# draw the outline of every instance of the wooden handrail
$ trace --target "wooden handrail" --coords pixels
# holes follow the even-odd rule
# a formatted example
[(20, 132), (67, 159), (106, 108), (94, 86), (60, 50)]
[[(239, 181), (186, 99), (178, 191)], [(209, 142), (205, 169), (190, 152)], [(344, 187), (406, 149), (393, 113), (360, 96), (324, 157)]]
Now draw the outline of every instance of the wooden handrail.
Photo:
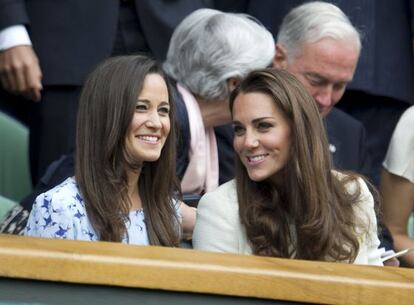
[(117, 243), (56, 240), (24, 237), (0, 234), (0, 277), (17, 278), (75, 283), (107, 285), (176, 291), (263, 298), (269, 299), (328, 304), (397, 304), (414, 304), (414, 270), (402, 268), (365, 266), (272, 258), (203, 252), (186, 249), (177, 249), (173, 248), (132, 246)]

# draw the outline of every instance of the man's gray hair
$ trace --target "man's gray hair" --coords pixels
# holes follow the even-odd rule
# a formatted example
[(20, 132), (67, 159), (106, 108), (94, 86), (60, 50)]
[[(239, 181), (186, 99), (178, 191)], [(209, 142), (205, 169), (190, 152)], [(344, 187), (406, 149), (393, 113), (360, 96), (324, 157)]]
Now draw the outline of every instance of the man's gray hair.
[(193, 93), (198, 95), (207, 100), (211, 100), (228, 97), (229, 93), (227, 82), (228, 78), (243, 78), (252, 70), (266, 67), (270, 65), (275, 53), (275, 43), (271, 33), (262, 25), (250, 16), (243, 14), (226, 13), (211, 9), (199, 9), (188, 16), (176, 27), (171, 39), (166, 60), (163, 66), (167, 74), (186, 87)]
[(277, 42), (285, 47), (288, 55), (288, 60), (300, 55), (303, 50), (303, 46), (307, 43), (314, 43), (326, 38), (330, 38), (335, 40), (355, 43), (358, 53), (361, 48), (361, 40), (359, 32), (352, 24), (347, 16), (343, 13), (341, 9), (334, 5), (329, 3), (318, 1), (303, 4), (291, 10), (284, 18), (277, 37)]

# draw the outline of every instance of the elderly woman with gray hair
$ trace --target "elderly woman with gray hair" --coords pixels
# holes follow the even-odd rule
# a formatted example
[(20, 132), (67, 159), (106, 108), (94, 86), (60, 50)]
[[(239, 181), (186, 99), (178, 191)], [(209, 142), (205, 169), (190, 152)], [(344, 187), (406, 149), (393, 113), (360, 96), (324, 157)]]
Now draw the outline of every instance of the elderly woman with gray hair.
[(266, 67), (271, 64), (275, 51), (275, 44), (271, 33), (267, 30), (258, 21), (247, 15), (241, 14), (226, 13), (211, 9), (200, 9), (187, 16), (176, 28), (171, 39), (166, 60), (163, 67), (168, 75), (176, 81), (177, 95), (177, 119), (181, 132), (178, 152), (177, 173), (180, 178), (183, 193), (200, 194), (213, 190), (219, 185), (234, 177), (234, 157), (232, 145), (232, 137), (231, 118), (228, 102), (230, 94), (240, 80), (253, 70)]

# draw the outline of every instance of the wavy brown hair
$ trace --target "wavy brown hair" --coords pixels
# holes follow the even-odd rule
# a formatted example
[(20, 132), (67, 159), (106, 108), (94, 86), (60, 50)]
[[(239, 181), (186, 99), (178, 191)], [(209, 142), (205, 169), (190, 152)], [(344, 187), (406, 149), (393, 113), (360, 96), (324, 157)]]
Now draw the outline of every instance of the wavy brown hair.
[(121, 241), (126, 232), (125, 221), (131, 207), (127, 192), (128, 181), (127, 176), (127, 169), (140, 167), (131, 157), (127, 150), (125, 138), (134, 113), (138, 96), (141, 91), (145, 77), (150, 74), (160, 74), (168, 85), (170, 111), (169, 115), (171, 128), (159, 159), (154, 162), (145, 162), (142, 166), (138, 186), (144, 212), (149, 240), (151, 245), (177, 246), (179, 241), (179, 225), (177, 219), (172, 197), (179, 189), (175, 174), (175, 108), (169, 85), (166, 77), (155, 61), (147, 57), (138, 55), (115, 57), (107, 60), (97, 67), (88, 78), (84, 86), (80, 99), (77, 122), (75, 177), (84, 198), (85, 206), (90, 220), (100, 239), (104, 241)]
[(240, 94), (254, 92), (265, 94), (271, 97), (291, 127), (291, 140), (290, 157), (285, 167), (277, 174), (282, 176), (277, 185), (269, 180), (255, 182), (250, 179), (245, 168), (238, 157), (236, 161), (236, 180), (240, 219), (245, 229), (254, 254), (266, 256), (289, 257), (300, 259), (353, 262), (358, 252), (359, 246), (356, 230), (359, 225), (353, 206), (359, 201), (361, 191), (359, 187), (350, 194), (345, 186), (359, 177), (351, 172), (344, 175), (332, 173), (332, 165), (324, 126), (316, 104), (301, 83), (287, 71), (268, 68), (252, 72), (241, 83), (231, 95), (230, 106), (232, 111), (236, 97)]

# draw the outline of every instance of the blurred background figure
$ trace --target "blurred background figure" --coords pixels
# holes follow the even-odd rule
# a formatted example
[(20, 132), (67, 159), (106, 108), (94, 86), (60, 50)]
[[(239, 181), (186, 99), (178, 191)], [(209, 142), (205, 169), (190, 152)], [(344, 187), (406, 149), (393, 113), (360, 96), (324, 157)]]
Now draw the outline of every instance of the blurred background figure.
[[(388, 150), (383, 165), (383, 170), (380, 189), (383, 200), (383, 212), (384, 222), (390, 230), (393, 236), (396, 251), (400, 251), (405, 249), (414, 247), (414, 224), (413, 220), (414, 202), (414, 105), (405, 111), (398, 123), (392, 136)], [(403, 266), (414, 267), (414, 253), (412, 252), (400, 258)]]

